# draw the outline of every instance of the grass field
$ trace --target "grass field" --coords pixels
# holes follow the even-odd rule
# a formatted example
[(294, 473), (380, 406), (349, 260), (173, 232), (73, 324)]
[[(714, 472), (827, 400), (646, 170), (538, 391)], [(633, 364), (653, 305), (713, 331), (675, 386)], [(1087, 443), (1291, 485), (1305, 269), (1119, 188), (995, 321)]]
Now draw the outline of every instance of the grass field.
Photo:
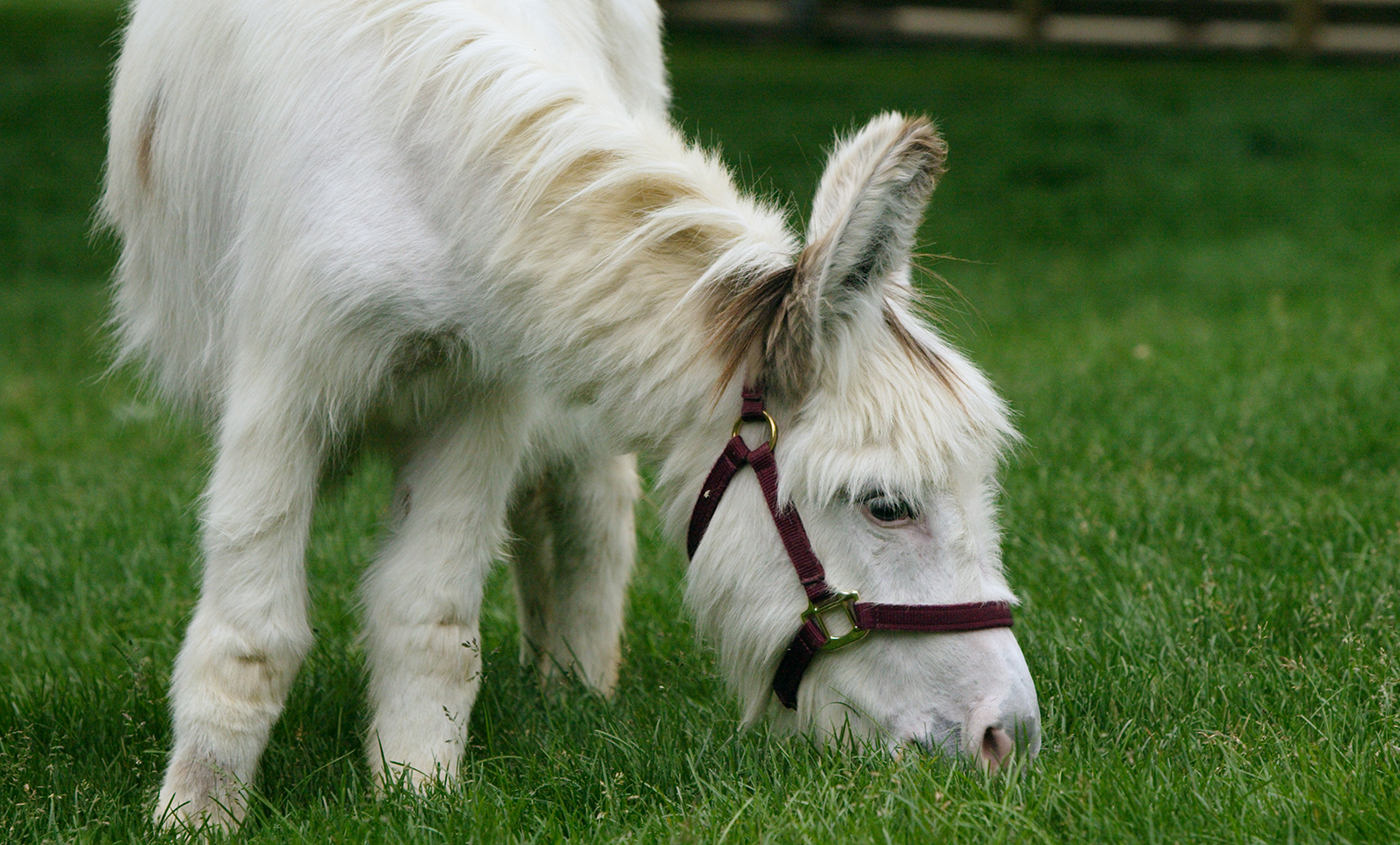
[[(318, 512), (309, 555), (318, 636), (266, 755), (246, 842), (674, 841), (679, 842), (1400, 842), (1400, 221), (1400, 69), (1215, 58), (1183, 59), (936, 50), (827, 52), (785, 47), (739, 48), (682, 40), (671, 48), (677, 116), (697, 139), (721, 144), (744, 182), (807, 206), (830, 134), (887, 107), (932, 114), (949, 136), (952, 163), (923, 233), (936, 271), (947, 331), (990, 372), (1016, 409), (1027, 442), (1005, 472), (1006, 562), (1024, 603), (1016, 628), (1041, 694), (1046, 742), (1039, 764), (1020, 777), (987, 779), (935, 759), (840, 759), (761, 731), (737, 732), (737, 713), (681, 611), (682, 555), (659, 541), (653, 512), (642, 510), (642, 560), (632, 595), (622, 682), (612, 702), (574, 690), (545, 695), (515, 667), (509, 586), (498, 572), (482, 623), (488, 664), (463, 785), (425, 798), (373, 798), (358, 746), (365, 716), (353, 592), (387, 503), (387, 469), (372, 460)], [(156, 406), (126, 373), (105, 379), (104, 278), (114, 247), (86, 235), (101, 165), (104, 91), (116, 17), (100, 3), (77, 2), (39, 12), (0, 5), (0, 841), (20, 843), (154, 840), (146, 821), (170, 737), (163, 690), (195, 594), (196, 502), (210, 455), (202, 433)]]

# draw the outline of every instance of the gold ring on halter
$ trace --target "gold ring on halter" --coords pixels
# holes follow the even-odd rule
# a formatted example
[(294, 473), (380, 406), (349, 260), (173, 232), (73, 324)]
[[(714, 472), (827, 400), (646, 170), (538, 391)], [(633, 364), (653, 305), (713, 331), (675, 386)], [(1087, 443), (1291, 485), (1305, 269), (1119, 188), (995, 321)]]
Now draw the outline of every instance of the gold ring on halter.
[[(778, 428), (772, 416), (765, 410), (760, 412), (769, 427), (768, 444), (771, 452), (775, 449), (778, 438)], [(732, 436), (738, 436), (743, 425), (748, 421), (744, 417), (740, 417), (736, 422), (732, 431)]]

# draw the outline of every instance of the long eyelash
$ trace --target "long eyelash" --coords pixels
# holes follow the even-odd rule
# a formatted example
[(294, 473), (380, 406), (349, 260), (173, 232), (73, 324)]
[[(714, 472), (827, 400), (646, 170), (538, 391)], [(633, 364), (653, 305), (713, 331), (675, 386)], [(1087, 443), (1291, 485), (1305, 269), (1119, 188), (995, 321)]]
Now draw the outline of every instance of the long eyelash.
[(884, 498), (888, 498), (900, 500), (904, 500), (904, 496), (899, 496), (881, 488), (867, 487), (851, 497), (851, 501), (856, 504), (863, 504), (875, 499)]
[(903, 518), (916, 519), (922, 515), (923, 509), (920, 504), (910, 498), (880, 490), (868, 490), (851, 499), (854, 504), (870, 509), (871, 503), (881, 499), (886, 501), (905, 514)]

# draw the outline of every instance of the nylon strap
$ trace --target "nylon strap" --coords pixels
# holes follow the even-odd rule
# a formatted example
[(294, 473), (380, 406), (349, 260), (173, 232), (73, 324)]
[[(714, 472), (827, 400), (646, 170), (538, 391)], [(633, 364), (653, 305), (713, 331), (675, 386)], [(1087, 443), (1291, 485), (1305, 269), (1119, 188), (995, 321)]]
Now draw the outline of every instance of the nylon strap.
[[(939, 605), (902, 605), (856, 602), (852, 607), (856, 627), (869, 630), (933, 633), (970, 631), (998, 627), (1011, 627), (1014, 621), (1008, 604), (998, 602)], [(805, 620), (783, 655), (774, 679), (773, 689), (782, 704), (795, 710), (797, 691), (806, 668), (829, 640), (814, 620)]]

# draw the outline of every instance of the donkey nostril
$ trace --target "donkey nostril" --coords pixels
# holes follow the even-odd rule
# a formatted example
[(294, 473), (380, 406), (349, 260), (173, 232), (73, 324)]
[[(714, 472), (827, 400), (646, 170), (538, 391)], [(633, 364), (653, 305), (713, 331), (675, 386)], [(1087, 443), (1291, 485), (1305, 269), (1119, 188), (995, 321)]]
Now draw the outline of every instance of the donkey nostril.
[(983, 737), (979, 757), (981, 762), (992, 772), (996, 772), (1012, 751), (1014, 747), (1014, 742), (1008, 733), (999, 727), (987, 727)]

